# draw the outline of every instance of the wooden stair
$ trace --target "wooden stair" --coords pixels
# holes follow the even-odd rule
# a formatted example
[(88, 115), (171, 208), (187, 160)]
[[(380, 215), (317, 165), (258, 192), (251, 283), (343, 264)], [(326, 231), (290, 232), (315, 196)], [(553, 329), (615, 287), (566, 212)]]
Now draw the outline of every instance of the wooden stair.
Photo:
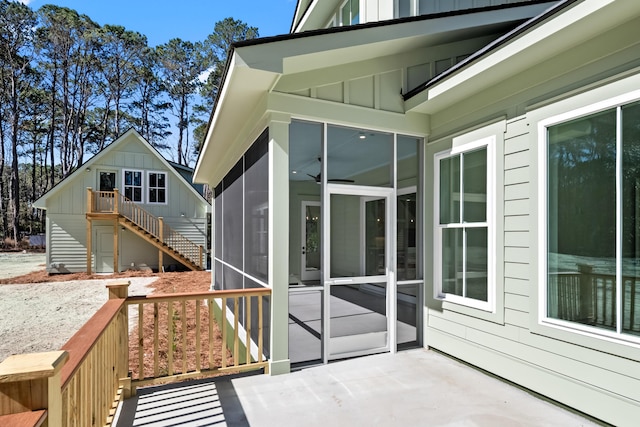
[(173, 248), (156, 236), (147, 231), (143, 228), (124, 216), (120, 215), (118, 220), (119, 224), (131, 231), (138, 236), (154, 246), (168, 255), (174, 258), (193, 271), (200, 271), (204, 269), (195, 262), (177, 250)]
[(116, 190), (112, 191), (92, 191), (89, 187), (88, 209), (86, 215), (87, 219), (111, 219), (117, 221), (118, 225), (124, 227), (192, 270), (204, 270), (203, 247), (194, 243), (164, 223), (162, 218), (156, 217), (143, 209), (135, 203), (125, 197)]

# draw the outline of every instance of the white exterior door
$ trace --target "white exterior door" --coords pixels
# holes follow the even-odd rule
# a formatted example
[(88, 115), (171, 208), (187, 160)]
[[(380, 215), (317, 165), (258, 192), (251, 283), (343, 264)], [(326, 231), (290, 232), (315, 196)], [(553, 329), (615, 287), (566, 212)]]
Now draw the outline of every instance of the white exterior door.
[(95, 248), (95, 271), (98, 273), (114, 273), (114, 268), (113, 262), (114, 260), (114, 240), (113, 236), (114, 230), (114, 226), (94, 226)]
[(395, 304), (391, 303), (394, 294), (393, 257), (393, 208), (394, 204), (393, 189), (343, 185), (328, 185), (328, 195), (323, 211), (325, 219), (324, 238), (324, 335), (324, 359), (328, 360), (382, 352), (390, 350), (395, 328)]

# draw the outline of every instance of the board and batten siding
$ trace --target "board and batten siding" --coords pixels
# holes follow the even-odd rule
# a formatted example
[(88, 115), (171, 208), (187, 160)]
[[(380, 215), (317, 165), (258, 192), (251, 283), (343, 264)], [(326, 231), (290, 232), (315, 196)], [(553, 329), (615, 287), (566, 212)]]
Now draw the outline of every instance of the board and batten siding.
[[(86, 271), (87, 253), (86, 243), (87, 221), (85, 216), (87, 209), (87, 188), (99, 190), (100, 172), (111, 172), (115, 174), (115, 187), (124, 193), (123, 170), (143, 171), (143, 179), (144, 203), (137, 203), (140, 207), (154, 216), (163, 218), (166, 223), (191, 241), (206, 248), (207, 242), (207, 215), (209, 208), (207, 201), (191, 188), (172, 167), (162, 160), (159, 154), (141, 140), (135, 132), (130, 132), (90, 160), (62, 182), (46, 198), (47, 220), (47, 271), (57, 273)], [(158, 268), (158, 250), (150, 244), (119, 227), (119, 269), (123, 270), (131, 266), (145, 264), (154, 268)], [(147, 204), (148, 172), (163, 172), (167, 174), (167, 204)], [(94, 231), (99, 222), (94, 221), (92, 263), (95, 267), (98, 238)], [(112, 221), (106, 224), (112, 226)]]
[[(512, 4), (517, 3), (523, 3), (536, 0), (420, 0), (415, 2), (419, 4), (419, 9), (418, 13), (423, 15), (455, 11), (473, 8), (479, 8)], [(394, 18), (398, 18), (398, 14), (396, 10), (396, 5), (397, 1), (391, 0), (364, 0), (362, 3), (361, 18), (361, 22), (372, 22)], [(333, 13), (339, 13), (344, 2), (340, 1)]]
[(368, 60), (282, 76), (274, 88), (275, 92), (291, 94), (320, 100), (397, 113), (404, 113), (404, 103), (401, 95), (412, 89), (454, 65), (499, 36), (499, 34), (482, 35), (470, 40), (457, 41), (414, 49), (410, 51)]

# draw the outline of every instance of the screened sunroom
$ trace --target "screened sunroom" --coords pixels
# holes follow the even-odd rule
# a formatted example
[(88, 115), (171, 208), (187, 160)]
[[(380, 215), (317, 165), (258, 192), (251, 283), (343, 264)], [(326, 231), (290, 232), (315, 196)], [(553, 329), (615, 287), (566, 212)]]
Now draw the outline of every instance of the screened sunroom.
[(420, 165), (422, 141), (420, 137), (293, 119), (289, 127), (289, 203), (290, 220), (289, 239), (289, 347), (291, 363), (322, 361), (421, 345), (420, 302), (422, 298), (421, 231), (422, 226)]

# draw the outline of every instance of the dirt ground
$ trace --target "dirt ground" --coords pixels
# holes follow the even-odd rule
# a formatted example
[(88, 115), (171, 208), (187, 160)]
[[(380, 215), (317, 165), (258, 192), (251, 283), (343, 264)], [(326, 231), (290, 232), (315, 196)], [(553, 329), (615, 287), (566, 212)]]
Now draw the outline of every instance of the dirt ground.
[[(0, 361), (13, 354), (57, 350), (104, 304), (108, 295), (105, 286), (117, 279), (131, 280), (129, 295), (141, 295), (153, 293), (202, 292), (209, 290), (211, 279), (211, 272), (178, 272), (172, 273), (126, 272), (110, 275), (88, 275), (84, 273), (77, 273), (61, 275), (49, 275), (44, 268), (44, 254), (0, 253)], [(137, 328), (131, 328), (132, 336), (137, 335)], [(145, 318), (145, 330), (148, 322)]]

